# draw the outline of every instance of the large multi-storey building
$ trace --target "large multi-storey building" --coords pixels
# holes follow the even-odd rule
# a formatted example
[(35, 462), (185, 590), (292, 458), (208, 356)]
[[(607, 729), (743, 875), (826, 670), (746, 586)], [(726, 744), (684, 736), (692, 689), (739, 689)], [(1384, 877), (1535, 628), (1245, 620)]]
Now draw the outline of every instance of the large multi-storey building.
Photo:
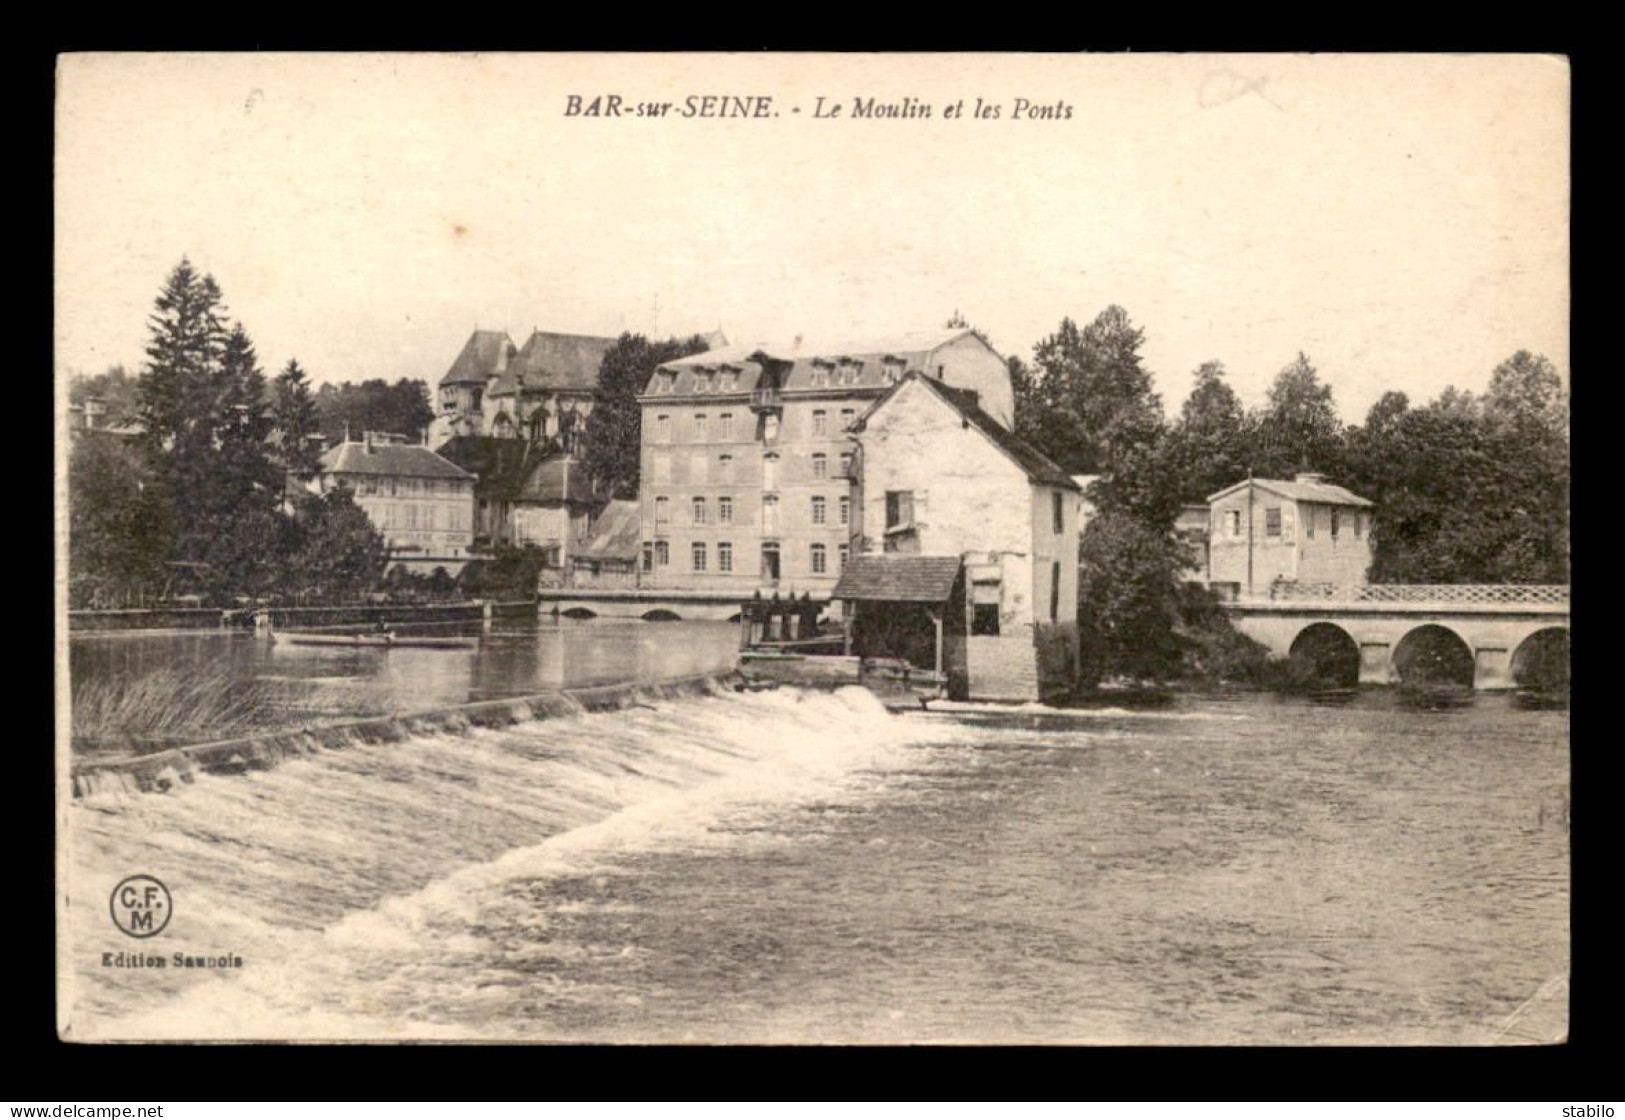
[(399, 435), (368, 432), (360, 441), (347, 440), (324, 453), (320, 470), (309, 487), (322, 494), (340, 486), (348, 487), (390, 549), (390, 564), (427, 574), (439, 566), (456, 576), (467, 562), (474, 536), (474, 476), (424, 446), (409, 444)]
[(949, 329), (880, 339), (813, 345), (730, 347), (680, 359), (659, 367), (641, 397), (641, 585), (656, 588), (829, 593), (848, 558), (864, 546), (852, 487), (858, 447), (847, 431), (868, 407), (910, 372), (977, 393), (983, 409), (1004, 425), (1012, 423), (1013, 397), (1006, 362), (976, 333), (967, 329)]

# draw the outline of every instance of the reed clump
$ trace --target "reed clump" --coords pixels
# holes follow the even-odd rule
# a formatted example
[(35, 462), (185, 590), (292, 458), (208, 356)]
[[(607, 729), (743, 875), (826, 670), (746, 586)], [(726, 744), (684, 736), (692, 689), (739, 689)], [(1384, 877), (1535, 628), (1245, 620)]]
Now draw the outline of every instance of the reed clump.
[(236, 679), (228, 665), (166, 667), (137, 676), (88, 679), (75, 685), (72, 696), (72, 737), (76, 751), (139, 753), (244, 733), (263, 725), (281, 702), (273, 683)]

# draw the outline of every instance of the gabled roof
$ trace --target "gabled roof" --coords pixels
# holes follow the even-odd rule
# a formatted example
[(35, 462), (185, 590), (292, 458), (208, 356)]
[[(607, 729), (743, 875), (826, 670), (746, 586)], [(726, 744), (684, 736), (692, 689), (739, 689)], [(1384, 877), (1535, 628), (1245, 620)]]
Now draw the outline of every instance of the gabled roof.
[(605, 354), (617, 341), (612, 338), (537, 331), (532, 334), (505, 371), (494, 379), (487, 391), (490, 396), (514, 395), (517, 391), (561, 391), (592, 392), (597, 383), (599, 369)]
[(353, 441), (339, 444), (322, 455), (322, 469), (324, 473), (426, 478), (471, 478), (471, 474), (423, 445), (373, 442), (370, 450), (365, 442)]
[(937, 350), (975, 332), (967, 328), (949, 328), (869, 337), (839, 338), (811, 342), (799, 339), (788, 344), (758, 342), (718, 348), (665, 363), (660, 369), (677, 375), (671, 395), (694, 393), (697, 374), (729, 367), (740, 374), (734, 392), (747, 393), (758, 386), (764, 362), (787, 364), (779, 379), (779, 388), (793, 390), (813, 387), (815, 369), (853, 370), (849, 380), (844, 379), (830, 386), (865, 390), (883, 390), (892, 384), (887, 371), (897, 374), (927, 368), (930, 356)]
[(439, 384), (443, 386), (462, 384), (484, 384), (505, 370), (517, 352), (506, 331), (475, 330)]
[(961, 558), (892, 553), (877, 555), (860, 555), (851, 558), (831, 594), (835, 599), (897, 602), (901, 601), (939, 603), (948, 600), (961, 568)]
[(926, 387), (1019, 466), (1033, 483), (1081, 492), (1082, 487), (1058, 465), (1033, 446), (1005, 428), (980, 408), (974, 391), (952, 388), (935, 379), (915, 372), (907, 375), (865, 411), (852, 427), (853, 432), (862, 432), (871, 419), (888, 405), (891, 400), (908, 384), (916, 382)]
[(1251, 484), (1290, 500), (1336, 505), (1371, 507), (1374, 503), (1340, 486), (1323, 482), (1294, 481), (1254, 478), (1236, 483), (1211, 495), (1207, 499), (1210, 503), (1242, 489)]
[(576, 558), (590, 560), (613, 560), (629, 561), (637, 559), (641, 534), (641, 518), (639, 501), (634, 500), (611, 500), (594, 522), (592, 539), (575, 551)]

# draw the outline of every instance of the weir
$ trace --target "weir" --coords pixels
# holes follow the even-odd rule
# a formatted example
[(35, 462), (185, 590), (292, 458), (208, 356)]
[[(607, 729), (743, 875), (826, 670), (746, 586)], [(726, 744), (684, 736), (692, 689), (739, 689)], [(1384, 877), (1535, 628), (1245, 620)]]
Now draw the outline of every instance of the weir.
[(527, 722), (619, 710), (650, 702), (716, 694), (730, 690), (742, 680), (735, 669), (720, 672), (648, 682), (565, 689), (505, 699), (478, 702), (416, 712), (303, 727), (192, 745), (134, 757), (78, 762), (72, 768), (72, 793), (75, 798), (104, 792), (165, 792), (178, 783), (192, 782), (197, 774), (235, 774), (272, 768), (283, 761), (356, 745), (403, 741), (422, 735), (466, 733), (477, 728), (499, 728)]

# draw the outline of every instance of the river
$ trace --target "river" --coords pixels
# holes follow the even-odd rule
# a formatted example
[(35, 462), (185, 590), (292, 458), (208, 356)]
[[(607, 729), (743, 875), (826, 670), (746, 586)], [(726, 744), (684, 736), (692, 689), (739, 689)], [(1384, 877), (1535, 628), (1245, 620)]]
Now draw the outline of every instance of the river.
[[(1267, 695), (1191, 696), (1153, 711), (960, 708), (890, 715), (865, 690), (726, 693), (501, 729), (350, 747), (240, 776), (204, 777), (163, 794), (94, 793), (69, 809), (71, 900), (64, 936), (63, 998), (74, 1038), (507, 1039), (675, 1042), (1483, 1043), (1547, 1040), (1563, 1030), (1569, 943), (1568, 715), (1485, 694), (1447, 711), (1416, 710), (1380, 690), (1333, 707)], [(514, 632), (500, 671), (496, 651), (305, 651), (295, 659), (229, 636), (74, 639), (75, 686), (177, 666), (301, 680), (299, 711), (411, 709), (598, 679), (617, 665), (654, 677), (728, 661), (730, 627), (639, 624)], [(154, 875), (172, 892), (173, 918), (158, 937), (133, 941), (110, 922), (108, 894), (123, 877)], [(117, 952), (241, 959), (240, 968), (112, 967)]]

